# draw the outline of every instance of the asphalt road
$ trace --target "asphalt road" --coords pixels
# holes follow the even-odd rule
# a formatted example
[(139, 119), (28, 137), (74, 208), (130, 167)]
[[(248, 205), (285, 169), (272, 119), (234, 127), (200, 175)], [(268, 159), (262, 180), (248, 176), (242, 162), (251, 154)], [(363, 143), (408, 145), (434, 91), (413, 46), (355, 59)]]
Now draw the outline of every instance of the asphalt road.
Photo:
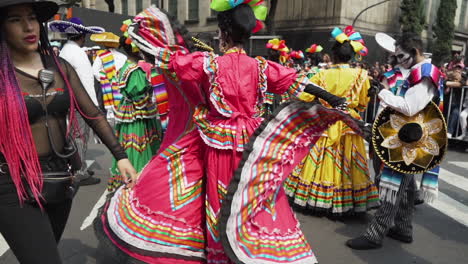
[[(352, 218), (340, 221), (298, 214), (301, 226), (313, 248), (320, 264), (359, 264), (363, 263), (382, 264), (430, 264), (468, 264), (468, 153), (450, 151), (442, 167), (439, 200), (433, 205), (424, 204), (417, 207), (415, 214), (414, 237), (415, 241), (411, 244), (403, 244), (390, 239), (385, 240), (383, 248), (371, 251), (353, 251), (347, 248), (344, 244), (347, 239), (357, 236), (364, 230), (365, 226), (372, 214), (359, 218)], [(105, 255), (103, 251), (98, 249), (98, 242), (95, 236), (92, 224), (93, 214), (99, 206), (95, 204), (102, 198), (105, 191), (106, 181), (111, 160), (110, 155), (102, 145), (91, 145), (88, 156), (97, 175), (104, 180), (98, 185), (82, 187), (75, 200), (69, 221), (62, 240), (59, 247), (65, 264), (113, 264), (112, 258)], [(11, 264), (18, 263), (13, 255), (4, 242), (0, 242), (0, 263)]]

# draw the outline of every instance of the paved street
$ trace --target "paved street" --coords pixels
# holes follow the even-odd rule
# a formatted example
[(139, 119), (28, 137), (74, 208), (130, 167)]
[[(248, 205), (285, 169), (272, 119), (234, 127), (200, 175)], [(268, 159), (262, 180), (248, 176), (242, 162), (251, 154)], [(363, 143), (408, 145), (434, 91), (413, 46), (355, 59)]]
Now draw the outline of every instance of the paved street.
[[(392, 264), (396, 263), (403, 264), (409, 263), (426, 264), (430, 263), (439, 264), (457, 264), (468, 263), (468, 153), (450, 151), (442, 167), (439, 199), (435, 204), (418, 206), (415, 213), (414, 244), (402, 244), (387, 238), (382, 249), (362, 252), (349, 250), (344, 244), (347, 239), (359, 235), (369, 217), (350, 219), (343, 221), (333, 221), (327, 218), (319, 218), (298, 214), (302, 227), (316, 254), (320, 264), (356, 264), (367, 263)], [(103, 180), (100, 185), (82, 187), (77, 195), (67, 227), (60, 245), (61, 253), (65, 264), (112, 264), (112, 260), (97, 249), (97, 243), (92, 226), (92, 222), (100, 201), (103, 201), (109, 165), (111, 161), (110, 156), (102, 145), (91, 145), (88, 155), (93, 168), (98, 176), (102, 176)], [(0, 263), (11, 264), (18, 263), (6, 244), (0, 238)]]

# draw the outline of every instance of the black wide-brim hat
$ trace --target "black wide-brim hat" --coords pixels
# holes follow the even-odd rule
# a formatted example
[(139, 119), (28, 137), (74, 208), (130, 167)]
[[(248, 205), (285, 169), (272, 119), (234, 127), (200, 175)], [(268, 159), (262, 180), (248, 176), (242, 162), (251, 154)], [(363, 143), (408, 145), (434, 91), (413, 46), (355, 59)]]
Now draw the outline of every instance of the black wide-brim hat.
[(421, 111), (417, 114), (411, 117), (406, 116), (388, 107), (381, 112), (374, 122), (372, 133), (372, 142), (376, 153), (381, 160), (389, 167), (398, 172), (409, 174), (419, 174), (430, 170), (441, 163), (446, 153), (448, 143), (446, 123), (442, 113), (435, 103), (431, 102)]
[(58, 12), (59, 8), (58, 4), (54, 2), (50, 1), (34, 0), (1, 0), (0, 3), (0, 9), (4, 9), (3, 8), (12, 6), (25, 4), (29, 4), (33, 6), (33, 9), (37, 17), (38, 21), (42, 22), (46, 22), (47, 21), (51, 18)]

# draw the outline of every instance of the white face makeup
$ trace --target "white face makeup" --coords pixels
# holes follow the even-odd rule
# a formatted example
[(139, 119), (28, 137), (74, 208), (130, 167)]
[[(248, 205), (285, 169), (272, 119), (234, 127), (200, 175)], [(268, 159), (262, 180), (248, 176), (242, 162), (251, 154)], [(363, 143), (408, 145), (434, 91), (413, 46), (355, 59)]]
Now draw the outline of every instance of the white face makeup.
[(413, 65), (414, 60), (413, 56), (409, 53), (402, 50), (400, 46), (397, 46), (395, 51), (395, 55), (397, 62), (397, 64), (403, 68), (408, 69), (410, 69)]

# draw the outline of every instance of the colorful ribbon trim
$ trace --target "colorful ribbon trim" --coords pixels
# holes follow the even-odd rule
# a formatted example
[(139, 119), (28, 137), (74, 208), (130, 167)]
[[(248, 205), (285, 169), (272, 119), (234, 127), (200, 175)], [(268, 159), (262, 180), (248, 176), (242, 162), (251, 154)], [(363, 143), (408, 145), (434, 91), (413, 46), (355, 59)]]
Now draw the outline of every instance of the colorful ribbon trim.
[(229, 10), (234, 8), (242, 4), (248, 4), (252, 9), (257, 19), (257, 23), (256, 27), (252, 31), (254, 34), (264, 28), (263, 21), (267, 18), (268, 11), (267, 7), (261, 4), (265, 1), (263, 0), (212, 0), (210, 7), (217, 12), (221, 12)]
[(309, 53), (318, 53), (322, 51), (323, 51), (323, 47), (321, 45), (313, 44), (308, 48), (307, 47), (306, 52)]
[(354, 28), (351, 26), (347, 26), (344, 33), (340, 28), (336, 27), (335, 27), (331, 33), (332, 37), (336, 39), (339, 43), (343, 43), (348, 40), (356, 53), (357, 54), (361, 56), (365, 56), (368, 54), (368, 50), (366, 46), (365, 48), (365, 43), (360, 33), (354, 31)]

